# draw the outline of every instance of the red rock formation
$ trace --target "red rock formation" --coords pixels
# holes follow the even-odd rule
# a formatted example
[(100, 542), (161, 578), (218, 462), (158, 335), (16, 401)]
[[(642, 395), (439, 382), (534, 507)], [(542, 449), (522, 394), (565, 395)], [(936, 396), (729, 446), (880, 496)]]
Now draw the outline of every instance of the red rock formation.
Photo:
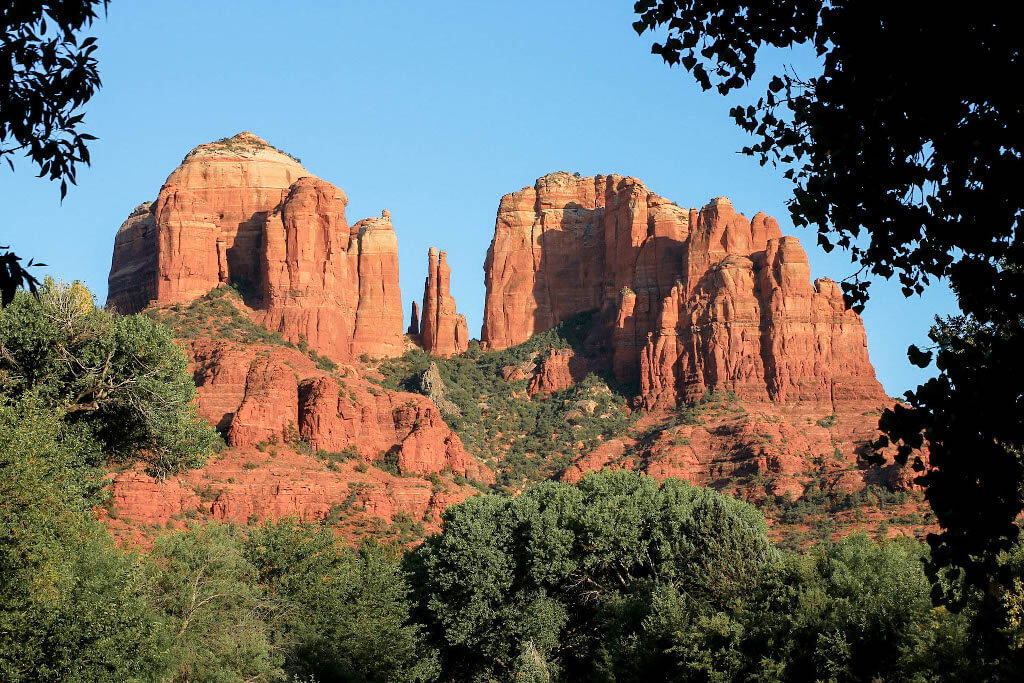
[(410, 325), (407, 329), (407, 335), (419, 335), (419, 303), (413, 300), (411, 307)]
[(299, 424), (301, 436), (315, 449), (337, 452), (353, 447), (368, 461), (392, 456), (401, 473), (430, 474), (448, 470), (486, 482), (493, 482), (493, 472), (477, 463), (467, 454), (459, 437), (446, 426), (436, 405), (423, 395), (400, 392), (378, 392), (369, 385), (349, 381), (342, 389), (333, 378), (320, 377), (306, 380), (300, 385), (300, 403)]
[(475, 488), (448, 483), (440, 490), (429, 481), (414, 477), (397, 477), (373, 468), (359, 472), (359, 461), (349, 461), (331, 467), (312, 456), (298, 453), (286, 446), (276, 446), (263, 452), (253, 448), (238, 448), (210, 461), (204, 468), (157, 481), (136, 469), (111, 475), (111, 510), (115, 510), (116, 520), (105, 514), (107, 523), (119, 537), (141, 541), (138, 531), (141, 526), (184, 528), (190, 518), (216, 519), (243, 524), (261, 520), (295, 516), (302, 520), (323, 522), (340, 513), (352, 521), (333, 520), (339, 531), (354, 539), (373, 531), (372, 518), (391, 522), (398, 513), (426, 522), (429, 530), (438, 530), (442, 510), (474, 494)]
[[(372, 517), (389, 521), (398, 513), (404, 513), (436, 530), (444, 508), (471, 495), (476, 490), (442, 478), (440, 485), (423, 478), (435, 474), (456, 474), (491, 484), (495, 474), (468, 455), (459, 437), (446, 426), (436, 405), (424, 395), (386, 391), (367, 381), (354, 367), (343, 366), (330, 375), (320, 370), (305, 353), (286, 347), (201, 339), (183, 342), (197, 386), (199, 413), (226, 434), (230, 449), (210, 459), (202, 469), (183, 473), (159, 482), (137, 470), (112, 475), (113, 506), (118, 519), (105, 519), (117, 533), (137, 539), (140, 525), (181, 525), (197, 515), (243, 523), (292, 515), (310, 521), (327, 519), (339, 506), (353, 516), (351, 528), (340, 522), (339, 531), (355, 539), (373, 529)], [(390, 461), (400, 476), (381, 471), (382, 461)]]
[[(528, 392), (530, 396), (540, 395), (544, 396), (567, 389), (583, 379), (591, 369), (588, 363), (571, 349), (557, 349), (552, 351), (535, 368), (528, 386)], [(506, 379), (519, 379), (520, 377), (510, 372)]]
[(357, 242), (358, 264), (358, 305), (356, 310), (355, 331), (352, 343), (352, 356), (357, 357), (364, 354), (374, 357), (386, 357), (397, 356), (403, 354), (403, 317), (398, 273), (399, 273), (397, 238), (392, 226), (390, 213), (383, 209), (381, 218), (370, 218), (357, 222), (351, 229)]
[[(715, 401), (697, 406), (683, 424), (665, 420), (665, 416), (650, 412), (636, 421), (634, 434), (624, 433), (578, 458), (559, 478), (574, 483), (591, 471), (622, 468), (643, 471), (659, 479), (677, 477), (698, 485), (712, 485), (746, 501), (762, 502), (768, 494), (782, 496), (788, 493), (792, 501), (802, 497), (807, 487), (819, 482), (825, 490), (847, 494), (864, 489), (867, 484), (881, 485), (893, 490), (911, 490), (918, 475), (910, 465), (894, 465), (891, 451), (883, 454), (889, 463), (883, 468), (870, 467), (859, 457), (864, 446), (878, 437), (877, 414), (865, 415), (856, 404), (839, 405), (837, 413), (823, 415), (824, 406), (815, 403)], [(636, 432), (647, 435), (638, 439)]]
[[(577, 313), (595, 309), (617, 310), (622, 289), (628, 286), (636, 297), (631, 323), (642, 329), (652, 306), (668, 292), (677, 277), (677, 266), (688, 231), (688, 214), (683, 209), (654, 194), (636, 179), (617, 176), (578, 177), (567, 173), (555, 173), (539, 178), (535, 185), (503, 197), (498, 210), (495, 232), (485, 263), (486, 299), (481, 341), (489, 349), (502, 349), (519, 343)], [(621, 336), (622, 347), (632, 342)]]
[(428, 252), (428, 274), (425, 280), (420, 332), (423, 346), (428, 353), (439, 356), (449, 356), (464, 352), (468, 347), (468, 330), (465, 316), (457, 314), (455, 301), (450, 292), (450, 268), (446, 261), (446, 252), (431, 247)]
[(614, 373), (619, 381), (640, 381), (645, 408), (669, 407), (700, 398), (708, 390), (731, 390), (747, 401), (808, 401), (832, 405), (846, 401), (875, 407), (886, 398), (868, 359), (864, 329), (859, 316), (846, 309), (837, 286), (827, 279), (811, 284), (806, 255), (795, 238), (783, 237), (775, 220), (760, 213), (751, 221), (736, 213), (728, 199), (718, 197), (702, 210), (686, 210), (650, 192), (638, 179), (615, 176), (580, 177), (560, 172), (540, 178), (534, 186), (503, 197), (485, 266), (486, 300), (481, 339), (486, 348), (505, 349), (582, 311), (598, 309), (597, 327), (587, 345), (607, 348)]
[(113, 259), (108, 284), (108, 304), (119, 310), (140, 310), (156, 297), (156, 261), (152, 257), (157, 251), (157, 233), (153, 202), (144, 202), (135, 208), (119, 229), (115, 239)]
[(149, 216), (137, 209), (118, 232), (109, 281), (108, 306), (120, 312), (135, 312), (150, 304), (187, 302), (225, 283), (239, 283), (260, 315), (258, 320), (293, 343), (304, 339), (314, 350), (340, 360), (365, 354), (382, 357), (402, 354), (402, 313), (398, 279), (397, 242), (387, 211), (382, 218), (363, 221), (350, 228), (345, 217), (346, 195), (339, 189), (313, 176), (294, 159), (250, 133), (241, 133), (235, 137), (196, 147), (167, 179)]
[(299, 405), (297, 380), (292, 369), (282, 359), (272, 356), (258, 356), (251, 364), (246, 379), (244, 396), (231, 421), (227, 439), (230, 446), (246, 446), (265, 441), (278, 442), (284, 441), (290, 430), (298, 430)]

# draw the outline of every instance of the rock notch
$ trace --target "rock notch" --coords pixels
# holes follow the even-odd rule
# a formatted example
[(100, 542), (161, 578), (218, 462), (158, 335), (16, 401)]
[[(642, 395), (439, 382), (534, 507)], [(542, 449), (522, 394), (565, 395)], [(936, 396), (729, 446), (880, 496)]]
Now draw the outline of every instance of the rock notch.
[(136, 312), (152, 304), (186, 303), (221, 285), (234, 285), (243, 293), (258, 322), (292, 342), (305, 341), (312, 349), (341, 361), (364, 354), (381, 357), (402, 353), (402, 314), (398, 275), (397, 240), (388, 213), (349, 226), (345, 216), (347, 197), (343, 191), (308, 172), (298, 161), (251, 133), (245, 132), (194, 148), (168, 178), (154, 203), (139, 205), (118, 231), (109, 279), (108, 307), (123, 313)]
[(538, 179), (534, 185), (501, 198), (493, 238), (485, 263), (486, 298), (481, 340), (486, 349), (502, 349), (519, 343), (582, 311), (599, 310), (587, 347), (610, 361), (618, 381), (639, 383), (645, 408), (669, 407), (701, 397), (708, 391), (732, 391), (746, 401), (862, 402), (873, 406), (886, 399), (868, 358), (865, 333), (861, 319), (845, 306), (839, 287), (827, 278), (811, 282), (807, 257), (796, 238), (783, 236), (776, 221), (760, 212), (749, 221), (724, 197), (715, 198), (700, 210), (683, 208), (653, 193), (638, 179), (618, 175), (586, 177), (556, 172)]

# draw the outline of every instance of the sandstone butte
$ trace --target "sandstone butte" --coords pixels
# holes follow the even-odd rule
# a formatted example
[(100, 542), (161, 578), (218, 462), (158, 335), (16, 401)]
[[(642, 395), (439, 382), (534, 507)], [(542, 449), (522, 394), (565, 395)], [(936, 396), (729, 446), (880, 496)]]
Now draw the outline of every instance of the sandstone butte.
[[(825, 277), (811, 282), (807, 256), (796, 238), (783, 236), (776, 221), (760, 212), (749, 221), (724, 197), (715, 198), (701, 210), (683, 208), (651, 192), (639, 179), (615, 175), (584, 177), (562, 172), (538, 178), (534, 186), (503, 196), (498, 209), (494, 235), (485, 262), (486, 297), (481, 342), (485, 349), (505, 349), (582, 311), (598, 310), (597, 324), (586, 343), (589, 354), (611, 364), (618, 381), (638, 383), (645, 409), (669, 408), (699, 399), (709, 391), (732, 391), (744, 402), (813, 403), (837, 410), (840, 405), (873, 409), (887, 400), (868, 358), (865, 329), (859, 316), (846, 307), (839, 285)], [(536, 391), (563, 388), (571, 356), (552, 359), (550, 388), (540, 379)]]
[(296, 160), (249, 132), (194, 148), (168, 177), (154, 202), (140, 204), (117, 232), (109, 280), (108, 307), (122, 313), (138, 312), (148, 306), (188, 302), (223, 284), (235, 284), (244, 294), (259, 323), (294, 343), (304, 340), (313, 349), (338, 361), (366, 355), (377, 357), (399, 356), (403, 350), (402, 309), (398, 275), (397, 239), (388, 213), (349, 225), (345, 215), (347, 197), (341, 189), (312, 175)]
[[(455, 301), (450, 292), (450, 268), (447, 263), (445, 251), (438, 251), (434, 246), (428, 250), (428, 273), (425, 280), (422, 310), (422, 316), (419, 320), (419, 332), (424, 350), (434, 355), (446, 357), (467, 351), (469, 341), (467, 324), (464, 316), (457, 314)], [(414, 305), (412, 313), (414, 326), (419, 312)], [(413, 326), (409, 326), (412, 334)]]

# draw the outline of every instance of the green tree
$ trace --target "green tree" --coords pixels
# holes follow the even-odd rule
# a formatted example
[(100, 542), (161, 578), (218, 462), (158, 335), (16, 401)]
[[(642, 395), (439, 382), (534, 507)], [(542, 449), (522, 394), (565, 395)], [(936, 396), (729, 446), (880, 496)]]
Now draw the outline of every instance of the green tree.
[(98, 447), (83, 428), (63, 422), (60, 413), (30, 397), (16, 403), (0, 404), (0, 639), (0, 679), (7, 681), (66, 681), (153, 680), (159, 672), (162, 631), (146, 605), (147, 582), (136, 557), (115, 549), (108, 533), (95, 519), (90, 511), (98, 496), (96, 469), (90, 464), (98, 459)]
[[(651, 50), (670, 64), (682, 64), (702, 86), (725, 94), (752, 83), (761, 51), (809, 45), (821, 61), (821, 73), (799, 76), (789, 68), (769, 75), (763, 97), (730, 112), (737, 124), (757, 140), (743, 151), (765, 164), (782, 165), (795, 187), (789, 206), (795, 225), (817, 227), (819, 245), (830, 251), (835, 244), (848, 250), (860, 269), (843, 287), (848, 300), (858, 311), (869, 298), (865, 272), (887, 278), (897, 275), (906, 296), (918, 293), (934, 278), (949, 278), (971, 330), (968, 335), (939, 333), (938, 378), (907, 394), (910, 409), (888, 412), (881, 423), (890, 440), (899, 443), (902, 461), (927, 437), (934, 471), (927, 475), (927, 497), (944, 531), (930, 538), (935, 566), (962, 565), (972, 580), (984, 584), (998, 568), (997, 556), (1012, 545), (1020, 532), (1013, 521), (1023, 508), (1021, 451), (1024, 428), (1024, 363), (1019, 352), (1024, 312), (1024, 241), (1020, 238), (1024, 209), (1016, 181), (1024, 174), (1024, 131), (1019, 89), (1007, 85), (1024, 80), (1021, 44), (1006, 4), (987, 4), (957, 13), (918, 3), (878, 4), (846, 1), (801, 0), (761, 3), (726, 0), (641, 0), (635, 3), (637, 32), (667, 31)], [(910, 348), (910, 360), (926, 366), (931, 356)]]
[(183, 532), (169, 533), (158, 537), (147, 561), (153, 584), (153, 604), (169, 630), (171, 640), (168, 653), (171, 680), (225, 682), (260, 680), (273, 680), (282, 676), (282, 656), (272, 641), (272, 623), (282, 604), (266, 595), (259, 584), (257, 568), (245, 558), (238, 532), (227, 525), (212, 522)]
[(926, 547), (912, 541), (873, 541), (864, 534), (853, 534), (834, 545), (822, 544), (806, 555), (790, 555), (778, 583), (769, 592), (770, 600), (763, 616), (749, 622), (751, 650), (783, 673), (779, 680), (962, 680), (972, 677), (982, 663), (967, 650), (969, 619), (933, 606), (930, 599), (931, 584), (924, 570)]
[(736, 500), (671, 479), (660, 485), (654, 479), (628, 471), (591, 475), (575, 486), (551, 482), (539, 484), (516, 497), (478, 496), (445, 511), (443, 533), (428, 539), (407, 560), (419, 614), (439, 650), (446, 679), (502, 680), (519, 671), (528, 679), (548, 676), (557, 680), (611, 680), (632, 650), (629, 644), (642, 636), (643, 621), (650, 613), (654, 593), (666, 587), (711, 611), (730, 611), (747, 592), (757, 589), (779, 556), (767, 539), (764, 518), (753, 508)]
[(270, 598), (284, 606), (280, 620), (275, 622), (276, 642), (286, 652), (285, 667), (288, 673), (317, 680), (377, 681), (428, 680), (434, 677), (434, 660), (421, 641), (418, 626), (409, 624), (408, 588), (393, 552), (367, 540), (357, 551), (340, 547), (332, 532), (324, 527), (285, 519), (252, 529), (244, 545), (246, 558), (257, 568), (259, 580)]
[(66, 422), (84, 426), (99, 439), (108, 458), (125, 461), (143, 458), (152, 473), (160, 475), (186, 468), (200, 466), (219, 438), (196, 413), (194, 384), (187, 368), (187, 360), (165, 327), (141, 315), (117, 316), (96, 308), (88, 291), (80, 284), (64, 285), (48, 280), (37, 297), (21, 292), (10, 305), (0, 311), (0, 392), (14, 399), (31, 394), (60, 409)]

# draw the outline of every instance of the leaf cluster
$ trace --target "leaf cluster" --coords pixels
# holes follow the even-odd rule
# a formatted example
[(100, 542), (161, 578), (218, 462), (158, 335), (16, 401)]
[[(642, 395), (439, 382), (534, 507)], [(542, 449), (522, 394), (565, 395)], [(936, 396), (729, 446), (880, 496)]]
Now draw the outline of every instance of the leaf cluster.
[(795, 187), (789, 206), (795, 225), (815, 225), (822, 248), (844, 247), (862, 270), (842, 286), (849, 302), (859, 310), (868, 299), (868, 281), (859, 277), (864, 271), (887, 278), (897, 274), (906, 294), (920, 293), (932, 278), (949, 277), (966, 285), (975, 279), (974, 267), (1007, 259), (1019, 263), (1020, 196), (1013, 181), (1024, 172), (1019, 92), (1006, 84), (1024, 79), (1021, 45), (1003, 5), (991, 5), (964, 12), (928, 12), (911, 3), (881, 9), (868, 3), (789, 0), (767, 4), (737, 1), (643, 0), (635, 4), (637, 32), (665, 30), (668, 36), (651, 49), (669, 64), (682, 64), (705, 90), (715, 87), (723, 95), (753, 83), (761, 51), (810, 44), (822, 64), (821, 73), (799, 76), (790, 67), (770, 75), (763, 97), (730, 113), (737, 124), (757, 140), (742, 151), (765, 164), (782, 166)]
[(79, 130), (84, 117), (81, 109), (101, 85), (95, 53), (97, 46), (95, 37), (81, 38), (79, 34), (93, 23), (100, 8), (106, 9), (109, 0), (80, 0), (76, 2), (37, 2), (30, 0), (12, 0), (0, 13), (0, 156), (14, 169), (11, 155), (22, 150), (39, 169), (39, 176), (60, 182), (61, 199), (67, 194), (68, 183), (76, 183), (76, 163), (89, 163), (90, 158), (86, 143), (96, 138)]

